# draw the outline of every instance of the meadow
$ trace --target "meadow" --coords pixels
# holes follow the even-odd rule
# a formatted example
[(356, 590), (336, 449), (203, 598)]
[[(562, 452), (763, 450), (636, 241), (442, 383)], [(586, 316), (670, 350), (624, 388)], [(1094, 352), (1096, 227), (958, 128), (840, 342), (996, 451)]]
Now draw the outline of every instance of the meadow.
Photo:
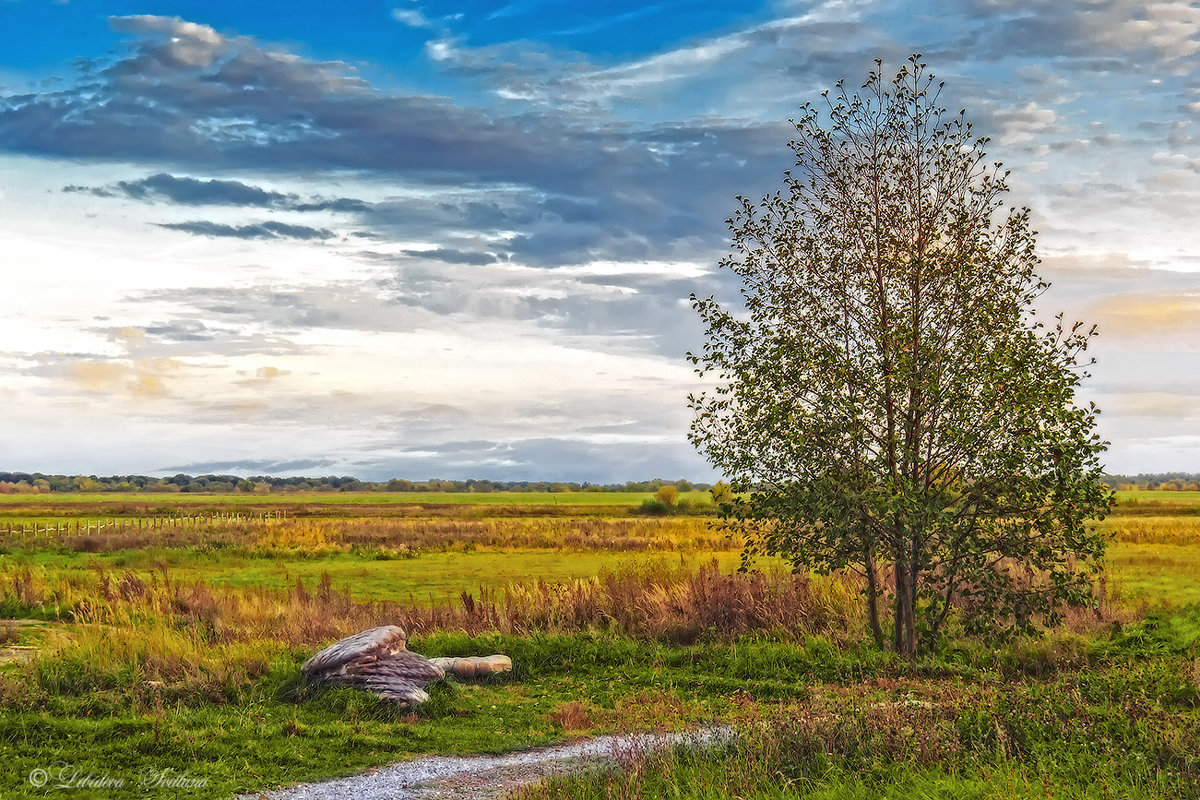
[[(1064, 629), (1002, 643), (953, 636), (939, 652), (911, 663), (878, 651), (867, 641), (856, 581), (850, 576), (793, 575), (766, 559), (749, 575), (736, 574), (739, 546), (701, 514), (646, 516), (639, 511), (648, 495), (582, 492), (566, 494), (89, 495), (0, 495), (0, 530), (15, 522), (23, 533), (0, 533), (0, 772), (0, 797), (46, 796), (28, 780), (32, 771), (64, 761), (82, 774), (127, 778), (124, 787), (75, 787), (71, 797), (141, 797), (136, 777), (153, 768), (204, 779), (204, 787), (171, 786), (168, 796), (219, 797), (350, 772), (422, 753), (504, 751), (607, 730), (676, 729), (731, 720), (740, 732), (735, 744), (707, 753), (626, 754), (621, 771), (588, 774), (527, 790), (528, 797), (1186, 797), (1200, 792), (1200, 492), (1121, 492), (1117, 513), (1099, 523), (1113, 541), (1096, 611), (1070, 613)], [(517, 668), (506, 678), (436, 684), (431, 701), (413, 712), (350, 690), (318, 690), (301, 681), (298, 667), (314, 650), (341, 636), (386, 622), (406, 627), (411, 649), (430, 655), (509, 654)], [(211, 515), (199, 524), (153, 526), (147, 521), (199, 513)], [(109, 522), (80, 534), (65, 522)], [(55, 531), (24, 532), (38, 520)], [(687, 498), (702, 512), (703, 495)]]

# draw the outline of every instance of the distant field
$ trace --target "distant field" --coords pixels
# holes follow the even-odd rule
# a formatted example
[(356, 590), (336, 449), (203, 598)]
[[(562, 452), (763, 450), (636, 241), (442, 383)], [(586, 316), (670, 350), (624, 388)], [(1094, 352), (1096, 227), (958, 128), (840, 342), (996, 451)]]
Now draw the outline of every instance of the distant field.
[[(0, 504), (71, 503), (106, 503), (123, 502), (162, 505), (188, 504), (249, 505), (287, 505), (311, 503), (361, 505), (422, 504), (541, 505), (571, 505), (576, 506), (636, 504), (653, 496), (653, 492), (410, 492), (308, 492), (256, 494), (238, 493), (212, 493), (110, 492), (106, 493), (64, 493), (0, 495)], [(1115, 492), (1118, 504), (1162, 503), (1171, 504), (1200, 504), (1200, 491), (1131, 490)], [(707, 491), (680, 492), (679, 499), (693, 502), (709, 500), (710, 495)]]
[(1106, 559), (1110, 574), (1116, 581), (1117, 587), (1127, 600), (1177, 606), (1200, 604), (1200, 547), (1193, 545), (1169, 544), (1120, 544), (1111, 546)]
[[(263, 494), (225, 493), (65, 493), (0, 495), (0, 505), (117, 503), (146, 504), (157, 506), (204, 504), (209, 505), (283, 506), (317, 503), (374, 506), (384, 505), (439, 504), (455, 504), (509, 506), (618, 506), (635, 505), (654, 496), (649, 492), (587, 492), (395, 493), (355, 492), (302, 492)], [(709, 500), (708, 491), (680, 492), (679, 499), (693, 502)]]
[(1131, 491), (1115, 491), (1118, 510), (1119, 514), (1122, 506), (1126, 508), (1144, 506), (1200, 506), (1200, 491), (1180, 491), (1135, 490)]

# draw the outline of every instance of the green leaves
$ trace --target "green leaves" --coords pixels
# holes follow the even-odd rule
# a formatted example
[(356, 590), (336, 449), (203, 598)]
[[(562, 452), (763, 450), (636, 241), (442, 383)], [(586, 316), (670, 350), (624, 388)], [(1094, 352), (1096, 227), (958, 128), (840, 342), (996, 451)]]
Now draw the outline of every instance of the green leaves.
[(1053, 621), (1064, 603), (1087, 603), (1089, 566), (1103, 551), (1103, 541), (1085, 522), (1108, 510), (1108, 494), (1098, 483), (1105, 444), (1093, 434), (1097, 409), (1075, 405), (1085, 351), (1096, 330), (1082, 324), (1045, 326), (1035, 320), (1034, 303), (1048, 286), (1039, 276), (1029, 208), (1002, 208), (1008, 172), (987, 158), (963, 111), (952, 116), (937, 103), (942, 88), (915, 55), (886, 87), (878, 70), (851, 96), (840, 82), (821, 109), (807, 103), (794, 123), (795, 168), (784, 173), (783, 188), (755, 203), (743, 197), (729, 222), (733, 252), (721, 264), (742, 279), (741, 307), (731, 310), (714, 298), (691, 299), (708, 332), (702, 354), (688, 354), (700, 375), (717, 380), (714, 389), (688, 398), (695, 414), (690, 439), (749, 499), (726, 509), (726, 521), (746, 537), (750, 551), (782, 555), (799, 567), (822, 570), (852, 568), (863, 574), (872, 609), (876, 591), (892, 597), (894, 644), (909, 654), (934, 643), (947, 619), (960, 618), (968, 630), (1001, 634)]

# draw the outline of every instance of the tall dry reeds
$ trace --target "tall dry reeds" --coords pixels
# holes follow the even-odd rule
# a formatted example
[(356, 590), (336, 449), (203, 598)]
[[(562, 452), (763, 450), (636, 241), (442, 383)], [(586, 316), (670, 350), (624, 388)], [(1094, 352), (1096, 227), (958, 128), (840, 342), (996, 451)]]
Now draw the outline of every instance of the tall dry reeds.
[(491, 632), (520, 635), (537, 632), (613, 631), (636, 637), (688, 643), (705, 636), (732, 637), (751, 632), (770, 632), (782, 635), (823, 634), (839, 638), (857, 634), (862, 625), (857, 583), (843, 576), (817, 577), (779, 573), (723, 574), (714, 562), (696, 571), (662, 562), (562, 583), (541, 582), (515, 583), (501, 589), (462, 594), (457, 602), (438, 605), (354, 600), (347, 589), (335, 588), (327, 574), (312, 588), (299, 581), (285, 592), (215, 586), (199, 581), (179, 584), (165, 568), (143, 577), (127, 570), (119, 574), (97, 567), (89, 584), (29, 568), (0, 572), (0, 601), (12, 614), (21, 610), (85, 624), (136, 628), (146, 620), (170, 617), (185, 628), (199, 630), (213, 644), (271, 639), (292, 647), (307, 647), (384, 623), (400, 624), (414, 634), (451, 630), (472, 634)]
[[(813, 579), (781, 573), (742, 575), (721, 573), (714, 563), (696, 572), (660, 564), (575, 582), (513, 584), (504, 590), (462, 594), (457, 602), (439, 605), (354, 600), (348, 591), (334, 587), (327, 574), (314, 586), (299, 581), (286, 591), (215, 586), (199, 581), (178, 583), (165, 568), (143, 575), (97, 569), (83, 580), (38, 569), (0, 569), (0, 606), (8, 616), (40, 616), (61, 620), (30, 667), (32, 679), (46, 697), (115, 689), (142, 703), (157, 699), (231, 701), (280, 657), (293, 660), (333, 640), (382, 624), (399, 624), (416, 636), (442, 631), (508, 634), (602, 632), (687, 644), (703, 637), (726, 638), (763, 630), (783, 637), (822, 634), (836, 639), (857, 636), (863, 625), (855, 584), (840, 577)], [(35, 702), (7, 680), (0, 688), (0, 704)]]
[(1152, 544), (1193, 545), (1200, 544), (1200, 516), (1113, 516), (1098, 525), (1114, 542), (1130, 544)]

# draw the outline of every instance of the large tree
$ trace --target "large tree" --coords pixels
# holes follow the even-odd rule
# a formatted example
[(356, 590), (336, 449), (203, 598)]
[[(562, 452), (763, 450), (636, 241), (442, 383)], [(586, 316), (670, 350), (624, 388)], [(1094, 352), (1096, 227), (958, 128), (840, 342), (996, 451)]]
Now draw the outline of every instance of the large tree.
[(858, 92), (849, 95), (841, 82), (819, 107), (808, 103), (794, 123), (795, 168), (784, 173), (783, 188), (757, 203), (739, 196), (740, 207), (729, 221), (733, 251), (721, 264), (742, 279), (740, 306), (691, 297), (708, 330), (703, 352), (688, 355), (713, 388), (693, 396), (692, 441), (732, 482), (741, 499), (723, 504), (724, 521), (743, 535), (747, 554), (782, 555), (798, 569), (854, 569), (863, 575), (871, 631), (882, 644), (881, 608), (891, 602), (893, 647), (911, 655), (935, 641), (948, 619), (962, 619), (968, 630), (1013, 630), (1055, 622), (1063, 605), (1091, 603), (1090, 567), (1103, 555), (1104, 539), (1088, 521), (1107, 512), (1111, 494), (1100, 484), (1103, 443), (1094, 432), (1096, 407), (1076, 403), (1076, 392), (1091, 360), (1083, 357), (1095, 328), (1038, 321), (1033, 305), (1049, 285), (1039, 277), (1029, 209), (1004, 208), (1007, 172), (988, 159), (964, 112), (952, 114), (938, 104), (942, 85), (915, 55), (887, 82), (878, 63)]

